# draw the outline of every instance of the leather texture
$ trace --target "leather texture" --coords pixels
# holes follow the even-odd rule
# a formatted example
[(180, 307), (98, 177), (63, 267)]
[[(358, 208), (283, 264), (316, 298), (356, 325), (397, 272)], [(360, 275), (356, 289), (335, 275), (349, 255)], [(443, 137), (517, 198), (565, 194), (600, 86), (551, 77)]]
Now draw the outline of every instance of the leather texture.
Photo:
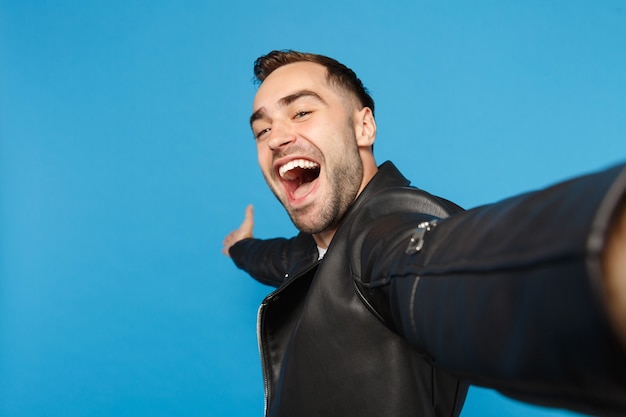
[[(316, 261), (317, 250), (310, 236), (301, 234), (295, 238), (274, 240), (267, 246), (264, 241), (249, 239), (231, 247), (231, 255), (238, 265), (254, 272), (254, 276), (263, 282), (276, 282), (286, 278), (280, 287), (263, 301), (259, 314), (259, 341), (266, 388), (266, 416), (332, 416), (449, 417), (458, 416), (469, 386), (447, 372), (438, 370), (402, 338), (383, 324), (364, 303), (353, 279), (352, 268), (348, 254), (353, 245), (349, 237), (351, 226), (363, 227), (377, 214), (366, 208), (363, 212), (360, 207), (369, 197), (382, 191), (390, 197), (395, 192), (420, 195), (424, 207), (430, 206), (442, 215), (446, 213), (445, 204), (449, 204), (449, 210), (461, 210), (457, 206), (408, 187), (409, 183), (390, 162), (380, 167), (380, 171), (361, 194), (346, 216), (330, 245), (323, 261)], [(415, 211), (405, 197), (397, 199), (397, 205), (388, 200), (383, 208), (390, 214), (404, 210)], [(288, 257), (289, 253), (305, 254), (308, 249), (308, 254), (297, 259)], [(248, 269), (248, 261), (257, 266)], [(267, 268), (257, 268), (261, 264)]]
[[(561, 407), (595, 415), (617, 416), (626, 414), (626, 355), (613, 334), (605, 316), (600, 286), (599, 259), (611, 214), (626, 188), (626, 170), (621, 166), (465, 212), (456, 205), (412, 187), (391, 163), (385, 163), (346, 215), (322, 262), (318, 262), (314, 240), (303, 233), (292, 239), (245, 240), (232, 247), (231, 255), (237, 264), (263, 282), (282, 286), (264, 300), (259, 313), (259, 337), (267, 393), (266, 416), (457, 416), (460, 411), (469, 383), (492, 387), (512, 397), (539, 404)], [(418, 224), (435, 220), (436, 225), (421, 233), (424, 245), (418, 252), (407, 251)]]

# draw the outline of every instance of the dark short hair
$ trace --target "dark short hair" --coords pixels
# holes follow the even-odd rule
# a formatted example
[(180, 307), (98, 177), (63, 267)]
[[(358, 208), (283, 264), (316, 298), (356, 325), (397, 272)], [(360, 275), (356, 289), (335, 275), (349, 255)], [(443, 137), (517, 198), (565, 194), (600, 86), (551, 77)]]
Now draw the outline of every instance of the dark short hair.
[(327, 80), (355, 95), (362, 106), (367, 107), (374, 113), (374, 101), (360, 79), (357, 76), (354, 71), (337, 61), (326, 56), (316, 54), (299, 52), (291, 50), (275, 50), (267, 54), (256, 59), (254, 66), (254, 74), (256, 81), (260, 84), (275, 70), (285, 65), (298, 62), (310, 62), (319, 64), (323, 66), (327, 69)]

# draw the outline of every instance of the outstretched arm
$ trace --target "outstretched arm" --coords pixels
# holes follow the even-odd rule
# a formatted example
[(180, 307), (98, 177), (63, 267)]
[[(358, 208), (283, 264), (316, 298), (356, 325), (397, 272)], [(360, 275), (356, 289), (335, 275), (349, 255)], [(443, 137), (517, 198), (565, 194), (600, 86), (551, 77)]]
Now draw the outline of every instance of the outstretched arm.
[[(410, 229), (398, 215), (397, 225), (373, 221), (364, 238), (357, 236), (352, 240), (364, 242), (359, 259), (354, 262), (364, 272), (360, 275), (366, 289), (372, 288), (367, 301), (386, 319), (390, 317), (393, 328), (440, 367), (463, 377), (473, 384), (488, 386), (515, 398), (534, 403), (566, 408), (595, 415), (625, 416), (626, 410), (624, 389), (626, 383), (626, 192), (626, 164), (561, 183), (543, 190), (528, 193), (452, 216), (427, 229)], [(410, 237), (424, 244), (416, 251)]]
[(282, 284), (290, 267), (290, 263), (309, 265), (317, 260), (317, 250), (314, 239), (309, 235), (301, 234), (289, 239), (283, 238), (261, 239), (254, 238), (253, 231), (254, 223), (253, 206), (249, 204), (246, 208), (244, 219), (240, 226), (227, 235), (224, 239), (222, 252), (231, 258), (237, 267), (247, 272), (257, 280), (265, 284), (277, 287)]
[(223, 241), (223, 248), (222, 250), (223, 254), (230, 257), (229, 249), (236, 243), (244, 239), (253, 237), (254, 218), (253, 209), (253, 205), (247, 205), (245, 212), (244, 220), (238, 228), (234, 230), (225, 237)]

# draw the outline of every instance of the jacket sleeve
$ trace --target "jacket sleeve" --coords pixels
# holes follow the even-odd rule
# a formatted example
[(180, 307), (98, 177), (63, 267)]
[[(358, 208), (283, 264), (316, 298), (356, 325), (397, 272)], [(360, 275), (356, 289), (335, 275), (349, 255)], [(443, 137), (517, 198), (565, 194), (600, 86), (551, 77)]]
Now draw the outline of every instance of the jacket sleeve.
[[(368, 231), (361, 247), (361, 259), (377, 261), (362, 266), (364, 281), (374, 310), (389, 318), (390, 326), (437, 366), (444, 368), (475, 384), (494, 388), (509, 396), (538, 404), (567, 408), (596, 415), (618, 416), (626, 414), (626, 353), (611, 328), (605, 311), (601, 272), (601, 255), (611, 217), (626, 189), (626, 168), (619, 167), (565, 182), (552, 187), (451, 216), (420, 230), (410, 228), (411, 215), (385, 221)], [(416, 241), (424, 244), (417, 250)]]
[(256, 239), (252, 238), (239, 241), (229, 249), (229, 254), (237, 267), (247, 272), (261, 283), (275, 287), (279, 287), (295, 268), (302, 264), (311, 263), (316, 260), (317, 249), (314, 241), (310, 235), (301, 233), (292, 238)]

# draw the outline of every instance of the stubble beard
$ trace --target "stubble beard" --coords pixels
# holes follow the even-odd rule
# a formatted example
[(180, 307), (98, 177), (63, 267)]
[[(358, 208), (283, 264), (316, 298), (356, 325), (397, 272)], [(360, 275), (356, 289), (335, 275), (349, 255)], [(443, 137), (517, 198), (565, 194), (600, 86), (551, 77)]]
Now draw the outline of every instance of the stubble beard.
[(327, 165), (325, 172), (328, 187), (327, 196), (321, 207), (317, 205), (294, 209), (284, 202), (277, 192), (266, 179), (270, 188), (286, 210), (292, 222), (300, 232), (312, 234), (317, 234), (336, 227), (342, 220), (345, 214), (355, 200), (361, 186), (363, 175), (363, 165), (355, 141), (350, 141), (351, 145), (344, 157), (340, 160), (334, 159), (334, 166)]
[[(315, 207), (309, 207), (302, 209), (287, 210), (290, 217), (296, 228), (302, 232), (313, 234), (320, 233), (335, 228), (343, 219), (346, 213), (354, 201), (356, 197), (361, 184), (363, 172), (363, 166), (358, 154), (355, 163), (350, 163), (343, 165), (332, 174), (327, 177), (329, 188), (328, 198), (321, 208)], [(318, 213), (310, 213), (314, 210), (318, 210)]]

